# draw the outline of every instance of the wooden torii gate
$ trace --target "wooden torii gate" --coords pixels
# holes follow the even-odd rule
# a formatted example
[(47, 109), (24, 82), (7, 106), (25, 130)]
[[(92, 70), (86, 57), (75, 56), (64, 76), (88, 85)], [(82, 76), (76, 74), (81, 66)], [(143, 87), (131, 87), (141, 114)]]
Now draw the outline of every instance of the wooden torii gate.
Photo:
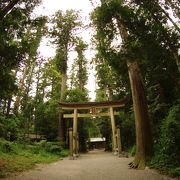
[[(78, 133), (77, 128), (78, 118), (87, 117), (97, 117), (108, 116), (111, 118), (112, 134), (112, 147), (114, 154), (120, 154), (122, 150), (121, 146), (120, 129), (121, 128), (116, 128), (115, 120), (114, 116), (119, 114), (118, 112), (114, 112), (114, 108), (126, 106), (125, 105), (126, 100), (124, 98), (123, 100), (115, 101), (94, 102), (74, 103), (70, 103), (60, 102), (59, 104), (62, 110), (73, 110), (74, 113), (72, 114), (63, 114), (63, 118), (73, 118), (73, 130), (71, 127), (69, 130), (69, 137), (70, 157), (73, 159), (79, 155), (79, 150)], [(78, 113), (78, 110), (88, 110), (87, 113)], [(105, 112), (100, 112), (101, 109), (106, 109), (109, 111)]]

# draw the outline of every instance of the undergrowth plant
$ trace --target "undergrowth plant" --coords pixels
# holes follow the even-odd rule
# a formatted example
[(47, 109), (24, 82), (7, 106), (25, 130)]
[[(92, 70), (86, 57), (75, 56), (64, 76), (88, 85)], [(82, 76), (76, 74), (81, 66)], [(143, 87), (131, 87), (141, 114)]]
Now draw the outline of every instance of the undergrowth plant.
[(49, 163), (57, 160), (63, 157), (68, 156), (69, 153), (68, 150), (63, 149), (59, 142), (49, 142), (45, 140), (43, 140), (39, 142), (33, 142), (26, 144), (27, 143), (22, 143), (20, 144), (16, 142), (10, 142), (6, 140), (2, 139), (0, 139), (0, 177), (4, 177), (11, 173), (22, 171), (29, 169), (34, 167), (36, 163)]
[(152, 166), (150, 167), (155, 167), (159, 169), (164, 172), (168, 172), (171, 175), (180, 177), (180, 104), (176, 105), (174, 105), (169, 111), (168, 115), (163, 122), (161, 126), (161, 133), (160, 138), (156, 146), (155, 147), (155, 155), (150, 164)]

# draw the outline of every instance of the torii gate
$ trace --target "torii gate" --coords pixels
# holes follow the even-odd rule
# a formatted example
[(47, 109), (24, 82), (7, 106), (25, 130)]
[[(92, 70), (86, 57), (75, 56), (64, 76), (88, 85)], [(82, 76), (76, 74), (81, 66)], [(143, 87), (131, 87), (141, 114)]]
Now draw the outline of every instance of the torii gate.
[[(119, 115), (119, 113), (118, 112), (114, 112), (114, 109), (113, 108), (126, 106), (125, 105), (126, 100), (124, 98), (123, 100), (115, 101), (92, 102), (76, 103), (70, 103), (60, 102), (59, 104), (62, 110), (72, 110), (75, 112), (72, 114), (65, 114), (64, 113), (63, 118), (73, 118), (73, 131), (70, 127), (69, 134), (70, 155), (74, 160), (74, 157), (77, 157), (79, 153), (79, 149), (78, 134), (77, 128), (78, 118), (83, 117), (97, 117), (108, 116), (111, 118), (112, 132), (112, 147), (114, 154), (120, 154), (122, 150), (121, 146), (120, 129), (121, 128), (116, 128), (115, 120), (114, 115)], [(78, 110), (88, 110), (88, 113), (78, 113)], [(105, 109), (109, 110), (107, 112), (99, 113), (100, 108), (101, 109)]]

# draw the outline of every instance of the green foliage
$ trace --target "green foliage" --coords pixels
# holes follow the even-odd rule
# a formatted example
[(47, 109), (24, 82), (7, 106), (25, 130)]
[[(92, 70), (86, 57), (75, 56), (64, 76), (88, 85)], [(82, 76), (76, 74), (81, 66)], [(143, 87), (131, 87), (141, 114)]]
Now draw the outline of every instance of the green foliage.
[(19, 128), (21, 123), (21, 120), (17, 117), (13, 115), (11, 117), (7, 117), (4, 115), (0, 113), (0, 131), (1, 129), (0, 137), (6, 137), (8, 139), (12, 139), (10, 140), (16, 139), (18, 138), (20, 130)]
[[(124, 88), (127, 94), (129, 87), (126, 63), (128, 61), (137, 61), (142, 72), (142, 76), (145, 81), (145, 88), (147, 88), (147, 93), (149, 106), (149, 110), (153, 133), (155, 142), (160, 138), (157, 148), (159, 153), (156, 158), (160, 157), (160, 164), (162, 161), (162, 166), (167, 167), (168, 161), (170, 161), (169, 166), (172, 166), (172, 162), (174, 162), (174, 169), (180, 165), (175, 162), (179, 161), (179, 154), (177, 150), (179, 143), (175, 137), (179, 136), (179, 125), (176, 124), (175, 130), (173, 130), (173, 122), (170, 123), (170, 114), (166, 120), (167, 124), (160, 125), (167, 114), (167, 109), (173, 105), (180, 96), (179, 92), (179, 74), (177, 66), (177, 62), (179, 61), (178, 49), (179, 45), (179, 35), (176, 31), (171, 29), (168, 24), (168, 19), (167, 13), (163, 11), (162, 4), (158, 1), (141, 1), (137, 0), (129, 1), (113, 0), (115, 1), (101, 1), (101, 5), (95, 9), (92, 15), (92, 20), (97, 32), (94, 36), (94, 40), (100, 61), (104, 65), (105, 62), (114, 69), (123, 81), (121, 88)], [(122, 129), (122, 137), (124, 145), (128, 147), (134, 144), (135, 137), (133, 120), (131, 107), (128, 107), (130, 114), (128, 118), (124, 118), (121, 125)], [(132, 140), (130, 143), (126, 144), (126, 139)], [(100, 80), (104, 80), (103, 74)], [(131, 137), (126, 137), (129, 133)], [(99, 75), (101, 75), (101, 71), (99, 70)], [(177, 113), (175, 117), (179, 117)], [(161, 125), (161, 132), (159, 131)], [(176, 148), (174, 144), (175, 141)]]
[(62, 149), (62, 148), (59, 142), (48, 142), (45, 140), (40, 141), (38, 144), (37, 142), (37, 146), (41, 148), (42, 150), (42, 148), (46, 151), (52, 153), (57, 154), (61, 153)]
[(58, 48), (57, 49), (55, 58), (56, 62), (57, 69), (61, 72), (63, 72), (63, 73), (67, 71), (67, 65), (68, 55), (70, 48), (74, 45), (75, 39), (75, 34), (74, 36), (75, 29), (80, 27), (81, 25), (81, 23), (79, 19), (79, 12), (72, 10), (68, 10), (65, 12), (61, 11), (57, 11), (55, 15), (52, 19), (51, 22), (53, 23), (53, 27), (50, 32), (50, 36), (54, 38), (53, 43), (56, 43)]
[(21, 151), (24, 149), (26, 151), (31, 151), (28, 153), (33, 153), (38, 154), (42, 152), (45, 152), (58, 155), (61, 155), (61, 151), (63, 151), (63, 149), (60, 143), (58, 142), (52, 142), (44, 140), (42, 140), (39, 142), (30, 142), (26, 143), (26, 142), (20, 144), (16, 142), (12, 142), (2, 139), (0, 139), (0, 149), (1, 153), (20, 154), (25, 152)]
[[(7, 12), (0, 22), (0, 60), (1, 64), (0, 73), (0, 85), (1, 83), (0, 92), (0, 99), (7, 98), (11, 97), (17, 90), (17, 86), (15, 84), (15, 74), (12, 70), (16, 69), (23, 60), (25, 60), (27, 56), (27, 53), (31, 55), (33, 51), (34, 52), (35, 45), (37, 50), (37, 43), (35, 42), (32, 43), (32, 39), (28, 36), (29, 30), (30, 29), (36, 31), (34, 27), (37, 27), (39, 22), (45, 21), (44, 20), (44, 18), (40, 18), (34, 19), (32, 18), (31, 14), (36, 5), (40, 4), (40, 0), (31, 0), (30, 2), (22, 1), (18, 3), (15, 4), (17, 5), (10, 10), (7, 11)], [(2, 7), (1, 10), (5, 8), (7, 6), (7, 2), (3, 1), (0, 6)]]
[(0, 140), (0, 177), (4, 177), (10, 173), (24, 171), (24, 170), (31, 169), (37, 163), (49, 163), (55, 161), (57, 161), (59, 158), (68, 156), (69, 152), (67, 150), (63, 149), (61, 145), (57, 142), (48, 142), (44, 140), (39, 142), (40, 143), (22, 144), (23, 143), (20, 144), (15, 142), (11, 142), (1, 139)]
[(105, 149), (107, 151), (111, 151), (112, 149), (112, 138), (111, 134), (112, 134), (111, 124), (108, 118), (104, 117), (105, 118), (97, 118), (98, 122), (97, 121), (97, 125), (99, 128), (100, 132), (103, 138), (104, 136), (106, 140)]
[(130, 110), (130, 112), (125, 112), (121, 113), (120, 117), (117, 118), (120, 119), (120, 124), (122, 140), (122, 145), (124, 150), (128, 150), (129, 148), (134, 146), (136, 142), (134, 141), (136, 140), (135, 133), (135, 123), (133, 114)]
[(128, 149), (128, 152), (130, 156), (135, 156), (136, 150), (136, 146), (135, 145), (131, 147)]
[(151, 165), (154, 167), (156, 167), (163, 171), (167, 171), (171, 174), (173, 175), (180, 176), (180, 169), (177, 167), (180, 167), (180, 105), (178, 104), (179, 105), (174, 105), (169, 111), (168, 115), (164, 121), (161, 126), (161, 133), (159, 141), (157, 143), (155, 151), (155, 156), (153, 160), (151, 161)]
[(52, 140), (56, 139), (57, 135), (57, 129), (58, 125), (57, 124), (58, 114), (59, 110), (57, 102), (52, 99), (51, 99), (45, 103), (43, 102), (41, 102), (36, 104), (37, 109), (36, 110), (36, 114), (35, 131), (38, 132), (40, 134), (44, 134), (48, 140)]
[(86, 59), (84, 53), (88, 46), (84, 41), (79, 38), (77, 38), (75, 46), (75, 50), (77, 53), (77, 57), (74, 61), (73, 66), (72, 64), (71, 77), (71, 88), (76, 88), (77, 86), (80, 90), (84, 91), (85, 90), (85, 86), (87, 83), (88, 78), (87, 74), (87, 68), (88, 64)]
[(14, 84), (15, 80), (14, 72), (13, 74), (12, 71), (8, 68), (6, 67), (2, 69), (0, 67), (0, 85), (1, 83), (0, 90), (0, 99), (5, 98), (3, 97), (8, 98), (10, 96), (11, 96), (12, 93), (16, 93), (17, 91), (17, 85)]
[(15, 146), (14, 143), (7, 141), (6, 141), (2, 139), (0, 139), (0, 151), (4, 153), (11, 153), (15, 152), (14, 148), (15, 150)]
[(92, 119), (92, 118), (88, 120), (86, 120), (86, 124), (88, 133), (88, 137), (91, 138), (101, 137), (103, 135), (100, 133), (100, 129), (98, 125), (99, 121), (99, 119), (95, 118), (97, 119)]
[(0, 111), (0, 137), (4, 136), (5, 134), (5, 130), (4, 125), (5, 117)]
[(41, 142), (41, 141), (38, 143), (36, 143), (32, 145), (28, 145), (28, 147), (33, 153), (38, 154), (42, 152), (52, 153), (53, 154), (60, 155), (62, 150), (62, 148), (60, 144), (56, 142), (48, 142), (44, 140), (41, 140), (45, 142)]
[[(82, 90), (78, 88), (76, 88), (67, 90), (66, 91), (64, 95), (64, 98), (65, 102), (84, 102), (88, 101), (88, 95), (87, 91), (82, 91)], [(88, 128), (86, 122), (88, 120), (86, 120), (82, 118), (78, 123), (79, 143), (80, 141), (80, 151), (86, 152), (84, 151), (88, 150), (86, 148), (86, 142), (88, 139)], [(70, 122), (67, 121), (66, 123), (68, 128), (72, 127)]]
[[(37, 49), (44, 33), (47, 33), (45, 28), (46, 18), (40, 17), (34, 19), (31, 14), (35, 6), (39, 4), (41, 0), (32, 0), (28, 1), (22, 0), (4, 16), (0, 23), (0, 104), (2, 109), (0, 113), (0, 137), (4, 137), (11, 140), (18, 139), (21, 144), (0, 140), (0, 170), (11, 163), (10, 171), (23, 170), (23, 166), (28, 167), (32, 166), (35, 162), (43, 162), (50, 161), (66, 154), (59, 143), (42, 141), (38, 143), (26, 144), (25, 134), (33, 132), (45, 135), (48, 140), (56, 140), (57, 134), (59, 107), (57, 101), (60, 97), (60, 87), (61, 73), (66, 73), (68, 64), (67, 63), (69, 52), (74, 48), (78, 55), (73, 66), (71, 88), (65, 92), (63, 99), (67, 102), (83, 102), (88, 101), (88, 92), (85, 87), (87, 79), (87, 62), (84, 55), (87, 45), (76, 36), (76, 30), (82, 27), (78, 12), (71, 10), (65, 12), (59, 11), (54, 16), (51, 21), (53, 25), (50, 31), (53, 43), (57, 45), (57, 50), (55, 58), (43, 64), (44, 59), (36, 59)], [(179, 3), (175, 0), (170, 3), (166, 0), (160, 4), (159, 1), (138, 0), (128, 1), (125, 5), (123, 0), (115, 0), (113, 1), (101, 1), (102, 5), (98, 6), (92, 15), (93, 24), (96, 28), (97, 32), (94, 36), (94, 43), (98, 52), (94, 61), (96, 65), (97, 78), (98, 80), (97, 100), (107, 100), (107, 94), (109, 99), (119, 99), (130, 94), (128, 71), (126, 64), (127, 60), (137, 60), (140, 66), (147, 91), (150, 117), (153, 131), (154, 139), (156, 143), (155, 150), (155, 157), (151, 163), (162, 170), (168, 170), (171, 174), (179, 175), (180, 150), (179, 147), (180, 131), (179, 126), (179, 112), (180, 106), (178, 105), (172, 107), (167, 117), (168, 108), (172, 106), (179, 97), (179, 76), (176, 61), (179, 61), (179, 35), (176, 28), (168, 26), (168, 18), (164, 12), (162, 6), (166, 11), (170, 6), (177, 18)], [(100, 118), (96, 123), (92, 121), (88, 123), (81, 118), (78, 124), (80, 135), (81, 149), (85, 149), (85, 144), (88, 137), (87, 131), (91, 137), (102, 134), (107, 140), (107, 149), (111, 149), (111, 125), (107, 118)], [(117, 121), (121, 128), (123, 148), (127, 149), (132, 146), (131, 153), (134, 153), (135, 134), (133, 117), (132, 112), (132, 104), (126, 110), (126, 115), (122, 113), (120, 118)], [(18, 67), (21, 63), (27, 65), (27, 72), (23, 88), (17, 91), (17, 85), (15, 85), (15, 75)], [(21, 110), (18, 116), (11, 114), (11, 103), (9, 106), (10, 113), (6, 113), (8, 108), (8, 104), (17, 92), (21, 100), (20, 104)], [(36, 97), (31, 97), (30, 91), (30, 90), (36, 75)], [(126, 32), (128, 32), (128, 36), (125, 43), (120, 30), (119, 25), (123, 25)], [(5, 0), (0, 3), (0, 9), (4, 9), (9, 1)], [(1, 156), (6, 156), (8, 154), (9, 158), (5, 164)], [(66, 126), (68, 129), (72, 122), (66, 121)], [(14, 157), (15, 161), (9, 159)], [(0, 176), (4, 174), (0, 171)]]
[(87, 91), (83, 91), (78, 88), (74, 88), (72, 89), (66, 90), (65, 94), (64, 92), (64, 97), (63, 99), (67, 102), (84, 102), (88, 100), (88, 95)]

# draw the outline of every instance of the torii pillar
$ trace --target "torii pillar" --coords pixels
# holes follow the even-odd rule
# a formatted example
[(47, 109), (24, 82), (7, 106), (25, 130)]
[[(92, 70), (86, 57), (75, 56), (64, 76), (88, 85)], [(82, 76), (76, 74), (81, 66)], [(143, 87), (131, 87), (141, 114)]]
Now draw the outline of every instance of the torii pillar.
[(112, 127), (112, 149), (115, 155), (116, 153), (117, 155), (117, 148), (116, 133), (116, 128), (114, 114), (113, 108), (111, 105), (110, 110), (111, 123)]
[(78, 135), (77, 132), (77, 110), (75, 107), (74, 111), (73, 124), (73, 156), (76, 156), (74, 157), (78, 156), (78, 148), (77, 135)]

